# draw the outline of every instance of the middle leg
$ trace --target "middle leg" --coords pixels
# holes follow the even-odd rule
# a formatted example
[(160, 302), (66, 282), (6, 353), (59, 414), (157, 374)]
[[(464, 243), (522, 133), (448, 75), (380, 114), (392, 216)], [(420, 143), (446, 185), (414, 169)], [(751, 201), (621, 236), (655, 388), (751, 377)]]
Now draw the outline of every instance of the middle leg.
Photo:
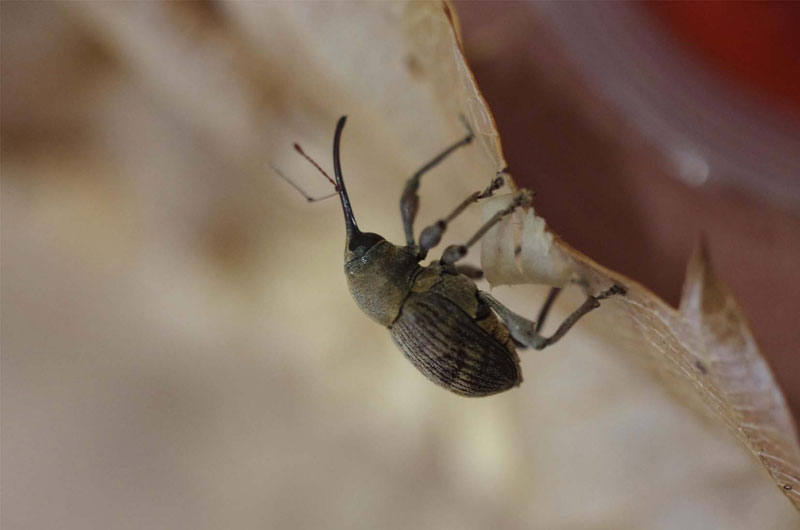
[(464, 200), (446, 217), (425, 228), (420, 234), (419, 251), (419, 256), (421, 260), (427, 256), (427, 252), (438, 244), (449, 223), (459, 215), (471, 204), (485, 198), (492, 196), (495, 191), (504, 185), (504, 180), (502, 176), (505, 171), (505, 169), (498, 172), (488, 187), (481, 192), (474, 192)]

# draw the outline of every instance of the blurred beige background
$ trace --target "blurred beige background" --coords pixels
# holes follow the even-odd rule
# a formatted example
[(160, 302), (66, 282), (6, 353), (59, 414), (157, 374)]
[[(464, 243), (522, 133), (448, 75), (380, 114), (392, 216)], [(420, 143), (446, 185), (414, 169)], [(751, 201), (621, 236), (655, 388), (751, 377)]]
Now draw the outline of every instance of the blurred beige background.
[[(408, 60), (403, 29), (426, 21), (402, 4), (2, 3), (2, 15), (2, 528), (586, 528), (786, 528), (798, 526), (798, 516), (755, 461), (726, 435), (677, 403), (640, 367), (617, 355), (599, 314), (589, 316), (571, 336), (546, 353), (522, 353), (525, 384), (509, 393), (478, 401), (452, 396), (427, 382), (398, 354), (385, 330), (370, 323), (351, 302), (341, 272), (342, 231), (340, 207), (332, 201), (309, 205), (267, 169), (273, 162), (316, 195), (329, 188), (290, 148), (297, 140), (327, 168), (334, 122), (344, 112), (350, 116), (343, 143), (343, 163), (360, 225), (400, 242), (403, 234), (396, 205), (404, 177), (460, 133), (456, 110), (443, 107), (430, 87), (431, 65)], [(420, 226), (437, 217), (436, 203), (454, 202), (480, 186), (493, 168), (476, 156), (477, 148), (448, 161), (425, 181)], [(503, 126), (503, 99), (492, 89), (492, 68), (507, 63), (477, 55), (478, 76), (498, 114), (512, 165), (516, 141), (528, 140)], [(467, 47), (482, 53), (488, 25), (481, 31), (480, 6), (462, 6)], [(496, 289), (513, 308), (532, 315), (543, 288)], [(566, 239), (605, 263), (640, 276), (594, 246), (553, 220)], [(467, 237), (481, 216), (473, 209), (450, 233), (452, 242)], [(651, 268), (679, 278), (683, 258)], [(581, 298), (578, 292), (563, 297), (556, 319)], [(536, 181), (540, 197), (558, 193)], [(726, 281), (726, 256), (716, 259)], [(575, 149), (588, 148), (578, 134)]]

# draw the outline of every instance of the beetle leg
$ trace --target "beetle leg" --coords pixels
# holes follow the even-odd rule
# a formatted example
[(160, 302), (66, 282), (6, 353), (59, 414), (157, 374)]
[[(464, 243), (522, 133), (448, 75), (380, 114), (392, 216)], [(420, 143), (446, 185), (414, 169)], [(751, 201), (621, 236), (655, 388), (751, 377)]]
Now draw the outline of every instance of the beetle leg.
[(482, 226), (478, 230), (464, 245), (451, 245), (446, 248), (442, 255), (441, 262), (446, 265), (451, 265), (465, 256), (469, 248), (479, 241), (485, 234), (489, 230), (504, 217), (512, 213), (516, 208), (529, 205), (534, 194), (529, 190), (523, 189), (517, 192), (509, 206), (496, 213)]
[(550, 290), (546, 299), (540, 310), (536, 320), (536, 324), (535, 331), (538, 332), (542, 329), (547, 316), (554, 302), (558, 295), (561, 291), (561, 287), (552, 287)]
[(415, 246), (415, 242), (413, 230), (413, 226), (417, 213), (419, 205), (418, 189), (422, 175), (437, 165), (455, 150), (470, 143), (473, 139), (474, 135), (466, 119), (462, 115), (462, 120), (467, 130), (466, 136), (448, 147), (423, 166), (411, 177), (406, 182), (400, 201), (400, 207), (407, 244), (410, 247)]
[(420, 235), (419, 246), (420, 248), (419, 253), (420, 259), (424, 259), (430, 249), (436, 246), (440, 242), (441, 238), (449, 223), (464, 211), (471, 204), (485, 198), (492, 196), (495, 191), (504, 185), (504, 180), (502, 176), (507, 170), (503, 169), (498, 172), (487, 188), (482, 191), (478, 191), (473, 193), (459, 204), (448, 216), (425, 228)]
[(584, 303), (564, 320), (553, 335), (547, 338), (539, 334), (539, 327), (536, 322), (527, 319), (513, 312), (489, 294), (484, 292), (478, 292), (479, 298), (486, 302), (500, 317), (506, 324), (512, 337), (517, 341), (529, 347), (540, 350), (556, 342), (565, 335), (580, 318), (600, 306), (600, 300), (619, 294), (625, 294), (624, 288), (615, 285), (595, 296), (588, 296)]
[(471, 279), (476, 280), (483, 278), (484, 274), (480, 268), (475, 267), (471, 265), (461, 264), (463, 265), (455, 265), (456, 271), (461, 274), (463, 274)]

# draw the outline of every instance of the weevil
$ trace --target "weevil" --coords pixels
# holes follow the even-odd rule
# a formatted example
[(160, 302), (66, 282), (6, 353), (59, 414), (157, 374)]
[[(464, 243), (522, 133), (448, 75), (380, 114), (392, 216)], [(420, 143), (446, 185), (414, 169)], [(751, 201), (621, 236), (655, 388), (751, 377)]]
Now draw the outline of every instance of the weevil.
[[(406, 183), (400, 199), (400, 208), (406, 239), (406, 246), (392, 244), (379, 234), (361, 231), (357, 224), (343, 178), (340, 159), (341, 136), (346, 120), (343, 115), (336, 125), (333, 144), (334, 180), (295, 143), (295, 148), (331, 181), (341, 201), (346, 231), (344, 258), (344, 270), (351, 295), (362, 311), (373, 320), (387, 328), (397, 346), (408, 360), (433, 382), (456, 394), (473, 397), (493, 395), (519, 385), (522, 379), (516, 345), (540, 350), (558, 341), (580, 318), (600, 305), (600, 300), (626, 292), (617, 284), (596, 295), (589, 295), (584, 303), (564, 320), (553, 335), (546, 337), (540, 334), (541, 326), (559, 289), (552, 289), (535, 322), (513, 312), (488, 293), (479, 290), (475, 280), (481, 276), (480, 270), (456, 264), (492, 226), (516, 209), (530, 204), (533, 193), (524, 189), (517, 192), (509, 206), (493, 216), (464, 244), (447, 246), (440, 259), (421, 266), (428, 252), (438, 244), (449, 223), (472, 203), (488, 197), (503, 185), (505, 170), (498, 172), (486, 189), (473, 193), (459, 204), (449, 215), (423, 230), (417, 243), (414, 237), (414, 224), (419, 204), (418, 190), (421, 177), (455, 150), (472, 142), (473, 134), (465, 120), (467, 134), (418, 170)], [(309, 201), (315, 200), (292, 183)]]

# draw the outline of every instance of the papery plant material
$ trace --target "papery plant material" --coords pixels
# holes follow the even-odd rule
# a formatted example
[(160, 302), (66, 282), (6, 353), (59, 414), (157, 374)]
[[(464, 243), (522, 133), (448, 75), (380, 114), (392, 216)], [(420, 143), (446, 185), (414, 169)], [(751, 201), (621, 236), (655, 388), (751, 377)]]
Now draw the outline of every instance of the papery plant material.
[[(628, 287), (628, 295), (603, 304), (606, 311), (614, 311), (613, 326), (630, 325), (643, 339), (638, 355), (648, 355), (671, 388), (691, 388), (689, 399), (698, 398), (764, 466), (783, 493), (800, 509), (800, 448), (792, 418), (784, 397), (758, 347), (735, 297), (714, 277), (705, 244), (696, 251), (688, 269), (680, 310), (676, 310), (644, 287), (600, 266), (548, 232), (542, 219), (530, 211), (506, 218), (483, 238), (481, 259), (487, 279), (494, 285), (532, 283), (562, 286), (572, 277), (594, 292), (616, 283)], [(477, 124), (476, 129), (490, 140), (482, 143), (497, 150), (489, 156), (505, 167), (498, 134), (493, 121), (469, 71), (458, 43), (457, 30), (453, 23), (453, 56), (457, 63), (464, 107)], [(489, 218), (507, 203), (508, 197), (498, 197), (484, 205), (484, 219)], [(449, 7), (445, 5), (444, 12), (452, 23)]]
[[(535, 215), (533, 207), (525, 211), (517, 211), (512, 215), (507, 216), (487, 233), (482, 242), (481, 253), (481, 260), (486, 278), (491, 285), (508, 285), (528, 283), (549, 285), (555, 287), (563, 287), (573, 278), (569, 260), (561, 248), (554, 244), (554, 235), (547, 231), (544, 219)], [(513, 196), (507, 195), (489, 199), (483, 209), (484, 221), (490, 219), (494, 214), (507, 206)]]
[[(591, 292), (616, 283), (628, 287), (627, 296), (605, 304), (605, 311), (612, 311), (615, 325), (629, 324), (643, 339), (640, 354), (651, 358), (659, 372), (667, 375), (670, 388), (688, 387), (708, 408), (765, 467), (783, 493), (800, 509), (800, 448), (791, 415), (785, 400), (755, 342), (740, 308), (731, 293), (714, 278), (704, 247), (695, 254), (688, 271), (680, 310), (676, 310), (642, 286), (600, 266), (545, 230), (543, 221), (530, 211), (506, 219), (483, 237), (481, 259), (487, 279), (493, 284), (542, 283), (561, 287), (572, 277), (584, 283)], [(445, 2), (437, 14), (431, 4), (410, 9), (411, 28), (435, 28), (437, 18), (450, 24), (449, 40), (454, 65), (438, 65), (442, 71), (454, 70), (450, 86), (440, 86), (438, 92), (452, 98), (455, 83), (461, 109), (471, 121), (486, 155), (500, 169), (506, 166), (494, 121), (469, 69), (459, 41), (459, 31), (450, 6)], [(442, 45), (440, 38), (412, 30), (408, 34), (422, 48)], [(485, 204), (484, 219), (503, 207), (507, 198), (499, 197)], [(520, 216), (522, 220), (520, 232), (517, 227)]]
[[(485, 170), (486, 183), (505, 163), (496, 126), (463, 55), (453, 8), (446, 3), (422, 3), (355, 6), (347, 13), (333, 16), (320, 5), (298, 5), (282, 11), (269, 4), (220, 4), (247, 38), (232, 38), (227, 24), (206, 24), (159, 4), (128, 4), (125, 10), (105, 3), (69, 4), (137, 76), (137, 80), (166, 101), (233, 159), (238, 159), (242, 152), (257, 161), (271, 117), (280, 116), (304, 131), (310, 128), (294, 109), (305, 104), (307, 114), (331, 120), (342, 112), (342, 106), (356, 102), (375, 116), (371, 123), (362, 122), (355, 130), (386, 130), (386, 109), (396, 110), (394, 124), (403, 121), (403, 110), (415, 105), (414, 125), (420, 138), (417, 145), (391, 145), (400, 160), (424, 158), (418, 150), (425, 137), (418, 118), (447, 116), (452, 119), (454, 135), (459, 131), (458, 114), (465, 114), (477, 136), (480, 155), (467, 154), (471, 164)], [(680, 310), (676, 310), (643, 287), (594, 263), (545, 230), (542, 220), (529, 213), (521, 214), (522, 225), (510, 218), (483, 239), (483, 261), (487, 276), (493, 283), (544, 283), (561, 286), (569, 279), (578, 279), (592, 292), (618, 282), (629, 289), (626, 297), (605, 302), (598, 313), (605, 316), (616, 334), (629, 328), (638, 338), (634, 354), (650, 359), (672, 389), (697, 398), (765, 467), (780, 489), (800, 509), (800, 447), (786, 403), (755, 343), (739, 307), (728, 291), (714, 278), (705, 252), (699, 250), (690, 266)], [(430, 94), (436, 105), (418, 96), (418, 92), (394, 85), (404, 78), (393, 67), (368, 77), (373, 84), (362, 82), (365, 59), (369, 59), (370, 45), (355, 38), (339, 44), (347, 50), (329, 45), (342, 32), (334, 20), (350, 19), (369, 10), (373, 38), (389, 39), (406, 54), (406, 69)], [(210, 76), (207, 60), (195, 63), (196, 43), (214, 41), (219, 54), (202, 54), (220, 59)], [(302, 33), (302, 46), (269, 46), (294, 32)], [(250, 64), (267, 63), (274, 75), (267, 83)], [(272, 91), (276, 103), (266, 104), (258, 95)], [(219, 90), (208, 89), (208, 78), (225, 83)], [(377, 152), (386, 139), (377, 134), (371, 140)], [(325, 90), (317, 90), (317, 78), (326, 78)], [(403, 38), (397, 36), (396, 25), (402, 24)], [(288, 142), (272, 152), (287, 151)], [(486, 208), (497, 208), (499, 203), (489, 202)], [(315, 21), (312, 32), (306, 19)], [(325, 75), (311, 76), (318, 69)]]
[(643, 287), (599, 266), (561, 241), (556, 244), (574, 259), (576, 274), (595, 289), (611, 280), (623, 283), (628, 289), (627, 296), (607, 308), (615, 312), (606, 319), (615, 326), (630, 326), (642, 339), (634, 353), (647, 356), (669, 389), (679, 394), (688, 405), (704, 404), (703, 412), (710, 412), (713, 417), (727, 426), (729, 430), (764, 466), (782, 492), (800, 509), (800, 497), (797, 490), (800, 485), (800, 448), (792, 418), (784, 397), (754, 339), (741, 309), (732, 294), (713, 274), (705, 242), (698, 247), (689, 264), (679, 311), (675, 309)]

